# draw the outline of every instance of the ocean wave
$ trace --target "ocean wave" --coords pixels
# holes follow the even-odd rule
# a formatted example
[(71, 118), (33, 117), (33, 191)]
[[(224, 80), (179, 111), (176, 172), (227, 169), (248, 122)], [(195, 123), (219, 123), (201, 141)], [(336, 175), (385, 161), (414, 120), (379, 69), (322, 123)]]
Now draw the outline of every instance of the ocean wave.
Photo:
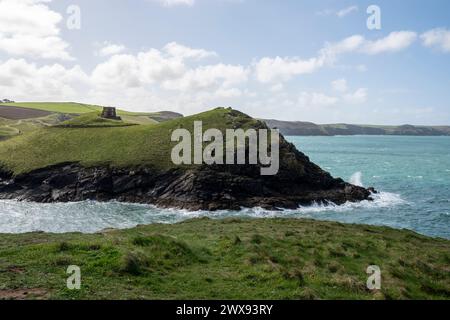
[(399, 194), (392, 193), (386, 192), (380, 192), (372, 195), (373, 201), (366, 200), (359, 202), (348, 202), (342, 205), (337, 205), (333, 203), (323, 204), (317, 204), (310, 206), (300, 207), (299, 210), (306, 213), (314, 213), (327, 211), (331, 211), (342, 212), (351, 211), (357, 209), (370, 209), (385, 208), (392, 207), (408, 203), (404, 200), (403, 200)]
[(92, 201), (45, 204), (7, 200), (0, 200), (0, 233), (20, 233), (40, 231), (59, 233), (72, 232), (94, 233), (107, 228), (127, 229), (138, 225), (159, 223), (170, 224), (179, 222), (189, 219), (207, 217), (215, 219), (230, 218), (295, 218), (310, 217), (320, 213), (349, 212), (360, 209), (371, 209), (392, 207), (406, 202), (399, 195), (386, 192), (381, 192), (373, 195), (373, 201), (366, 201), (337, 205), (333, 203), (323, 204), (314, 204), (310, 206), (302, 206), (297, 209), (273, 211), (260, 208), (243, 208), (237, 211), (222, 210), (213, 212), (207, 211), (194, 211), (159, 208), (152, 205), (111, 202), (98, 202)]
[(362, 209), (371, 209), (390, 208), (400, 205), (407, 204), (407, 201), (403, 200), (399, 194), (384, 192), (380, 192), (372, 195), (373, 200), (367, 200), (359, 202), (350, 202), (340, 205), (330, 202), (324, 204), (322, 203), (317, 203), (307, 206), (300, 206), (296, 209), (288, 209), (272, 210), (264, 209), (259, 207), (255, 208), (243, 208), (238, 211), (219, 210), (214, 212), (204, 211), (198, 211), (192, 212), (181, 210), (172, 209), (175, 214), (183, 216), (187, 218), (192, 217), (196, 218), (205, 217), (215, 218), (236, 217), (265, 218), (284, 218), (307, 217), (314, 214), (332, 212), (349, 212)]

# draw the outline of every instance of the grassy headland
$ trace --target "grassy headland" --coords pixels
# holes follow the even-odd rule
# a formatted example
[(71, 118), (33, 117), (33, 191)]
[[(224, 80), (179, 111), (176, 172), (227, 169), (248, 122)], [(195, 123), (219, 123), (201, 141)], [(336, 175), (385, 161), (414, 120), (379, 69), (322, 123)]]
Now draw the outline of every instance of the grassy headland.
[[(255, 120), (230, 109), (219, 108), (189, 117), (181, 118), (155, 124), (130, 126), (118, 121), (102, 121), (103, 125), (91, 125), (97, 118), (87, 114), (66, 123), (67, 127), (48, 127), (37, 130), (0, 142), (0, 166), (16, 174), (24, 173), (37, 169), (68, 162), (77, 162), (85, 166), (108, 165), (119, 167), (130, 167), (144, 165), (156, 168), (166, 169), (173, 166), (170, 156), (172, 147), (177, 143), (170, 142), (172, 131), (178, 128), (186, 128), (192, 132), (194, 119), (203, 121), (204, 129), (215, 128), (223, 130), (234, 127), (245, 128), (256, 124)], [(74, 129), (69, 125), (74, 123)]]
[(450, 136), (450, 126), (427, 126), (401, 125), (397, 126), (381, 125), (371, 125), (339, 124), (315, 124), (310, 122), (292, 121), (268, 120), (262, 120), (267, 123), (269, 127), (275, 127), (279, 129), (282, 134), (296, 136), (324, 136), (347, 135), (384, 135), (407, 136)]
[[(36, 233), (0, 236), (0, 298), (17, 298), (82, 299), (450, 299), (450, 241), (424, 237), (412, 232), (381, 227), (354, 225), (306, 220), (276, 219), (246, 220), (233, 219), (221, 220), (199, 219), (173, 225), (159, 225), (142, 226), (128, 230), (112, 230), (94, 234), (50, 234)], [(366, 270), (369, 265), (379, 265), (382, 273), (382, 288), (378, 291), (369, 291), (366, 287), (367, 275)], [(69, 265), (81, 267), (82, 289), (71, 291), (66, 288), (66, 270)]]

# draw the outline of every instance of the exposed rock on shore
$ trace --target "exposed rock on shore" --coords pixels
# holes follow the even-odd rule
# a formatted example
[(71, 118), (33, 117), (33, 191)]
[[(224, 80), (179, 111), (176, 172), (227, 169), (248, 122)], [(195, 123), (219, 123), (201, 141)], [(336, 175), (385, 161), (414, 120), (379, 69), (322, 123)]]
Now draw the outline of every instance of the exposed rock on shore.
[(261, 207), (269, 209), (286, 208), (294, 209), (301, 205), (328, 202), (342, 204), (348, 201), (353, 202), (370, 199), (371, 192), (367, 189), (349, 184), (340, 179), (336, 179), (313, 163), (293, 146), (281, 137), (280, 152), (280, 170), (276, 176), (261, 176), (259, 165), (223, 165), (157, 170), (147, 167), (119, 168), (106, 166), (92, 167), (84, 167), (76, 163), (66, 163), (37, 170), (16, 176), (0, 169), (0, 199), (14, 199), (47, 203), (90, 200), (106, 201), (115, 200), (124, 202), (147, 203), (165, 207), (173, 207), (191, 210), (205, 210), (238, 209), (242, 207)]

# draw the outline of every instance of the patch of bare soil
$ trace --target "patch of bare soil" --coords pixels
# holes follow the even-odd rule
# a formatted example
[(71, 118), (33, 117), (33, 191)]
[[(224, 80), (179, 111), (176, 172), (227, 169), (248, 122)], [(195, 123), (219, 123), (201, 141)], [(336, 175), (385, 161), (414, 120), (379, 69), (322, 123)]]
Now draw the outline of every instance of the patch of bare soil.
[(0, 300), (17, 300), (46, 299), (48, 295), (48, 292), (43, 289), (35, 288), (33, 289), (16, 289), (0, 290)]
[(21, 274), (25, 272), (25, 269), (22, 268), (17, 266), (8, 266), (5, 271), (8, 272), (14, 273)]
[(9, 106), (1, 106), (0, 104), (0, 117), (3, 118), (14, 120), (27, 119), (44, 117), (49, 115), (52, 113), (47, 111), (19, 107)]

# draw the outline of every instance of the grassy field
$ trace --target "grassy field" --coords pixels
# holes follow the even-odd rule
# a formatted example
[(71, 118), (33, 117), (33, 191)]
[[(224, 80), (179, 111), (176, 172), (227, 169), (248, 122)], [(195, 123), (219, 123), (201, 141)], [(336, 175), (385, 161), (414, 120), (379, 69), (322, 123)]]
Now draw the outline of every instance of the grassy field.
[(2, 104), (2, 106), (9, 106), (22, 107), (41, 110), (58, 113), (74, 114), (78, 114), (87, 113), (95, 111), (101, 111), (102, 107), (98, 106), (78, 103), (68, 102), (18, 102), (16, 103), (10, 103)]
[[(19, 235), (0, 235), (0, 298), (95, 299), (450, 299), (450, 241), (429, 238), (410, 232), (381, 227), (353, 225), (307, 220), (272, 219), (246, 220), (231, 219), (225, 220), (198, 219), (174, 225), (150, 225), (122, 231), (112, 230), (90, 235), (74, 234), (51, 234), (35, 233)], [(76, 265), (81, 268), (82, 290), (69, 291), (66, 287), (66, 270), (69, 265)], [(366, 270), (369, 265), (379, 265), (382, 275), (381, 291), (369, 291), (366, 287), (367, 275)]]
[[(27, 108), (40, 110), (57, 113), (70, 114), (80, 114), (96, 112), (101, 112), (103, 108), (102, 106), (86, 104), (71, 102), (17, 102), (13, 103), (8, 103), (0, 104), (2, 106), (10, 106)], [(158, 116), (160, 112), (151, 112), (147, 113), (137, 112), (132, 112), (124, 110), (117, 108), (117, 114), (121, 116)]]
[(203, 121), (204, 129), (211, 128), (223, 129), (237, 127), (245, 128), (254, 125), (257, 121), (230, 109), (218, 108), (213, 110), (193, 116), (173, 120), (157, 124), (145, 125), (110, 127), (95, 127), (89, 126), (82, 128), (72, 128), (50, 127), (41, 129), (0, 142), (0, 166), (17, 174), (28, 172), (32, 170), (66, 162), (78, 162), (85, 166), (108, 165), (119, 167), (129, 167), (143, 165), (162, 169), (166, 169), (173, 166), (171, 159), (171, 149), (177, 143), (171, 142), (171, 133), (178, 128), (186, 128), (192, 132), (194, 119)]
[(3, 138), (10, 138), (22, 134), (34, 131), (38, 129), (55, 125), (61, 122), (58, 117), (58, 114), (52, 114), (45, 117), (31, 119), (15, 120), (6, 119), (0, 117), (0, 141)]
[[(28, 132), (48, 126), (61, 124), (60, 120), (61, 116), (73, 118), (81, 115), (79, 120), (72, 120), (86, 123), (86, 118), (93, 114), (98, 114), (103, 110), (101, 106), (83, 104), (68, 102), (21, 102), (15, 103), (0, 104), (1, 108), (10, 106), (18, 108), (47, 111), (53, 113), (47, 116), (38, 118), (32, 117), (28, 119), (8, 119), (0, 117), (0, 140), (4, 140)], [(174, 113), (166, 112), (155, 112), (147, 113), (131, 112), (118, 109), (117, 113), (122, 119), (124, 123), (144, 125), (155, 124), (169, 120), (181, 116)], [(96, 123), (91, 123), (90, 127), (97, 126), (105, 126), (109, 127), (113, 126), (113, 122), (103, 121), (97, 119)]]
[(135, 124), (120, 120), (115, 120), (103, 118), (101, 117), (99, 112), (93, 112), (89, 113), (86, 113), (72, 119), (65, 121), (55, 127), (64, 128), (95, 128), (116, 127), (122, 127), (131, 126)]

